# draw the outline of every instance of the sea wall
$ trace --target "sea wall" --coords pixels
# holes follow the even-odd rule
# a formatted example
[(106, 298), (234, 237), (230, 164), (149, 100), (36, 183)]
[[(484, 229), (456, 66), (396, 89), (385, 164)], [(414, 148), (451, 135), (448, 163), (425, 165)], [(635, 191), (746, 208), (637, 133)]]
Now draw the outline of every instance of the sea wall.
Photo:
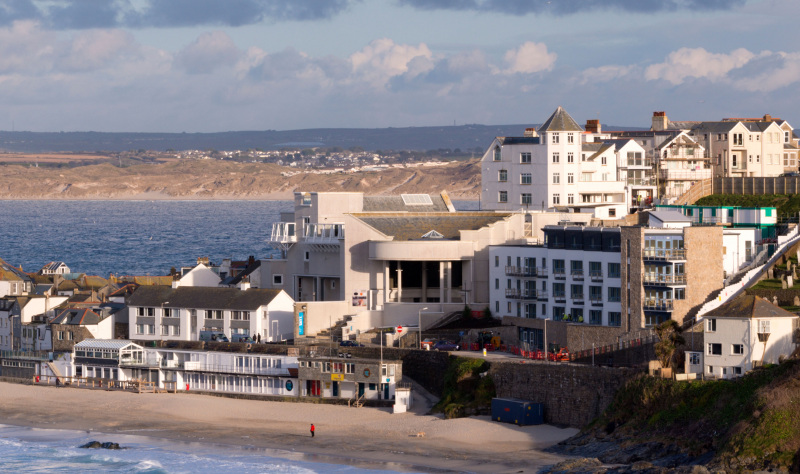
[(616, 393), (627, 381), (642, 371), (637, 369), (600, 367), (565, 363), (521, 362), (492, 362), (489, 373), (495, 384), (497, 397), (506, 398), (518, 398), (544, 404), (544, 419), (546, 424), (565, 425), (581, 428), (601, 414), (613, 399)]

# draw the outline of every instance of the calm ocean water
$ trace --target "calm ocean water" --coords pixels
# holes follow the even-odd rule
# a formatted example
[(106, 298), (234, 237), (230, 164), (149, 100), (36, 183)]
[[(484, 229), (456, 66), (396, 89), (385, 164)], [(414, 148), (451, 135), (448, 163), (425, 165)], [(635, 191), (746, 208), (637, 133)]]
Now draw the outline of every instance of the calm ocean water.
[[(75, 272), (108, 277), (109, 273), (128, 275), (166, 275), (171, 267), (193, 265), (198, 257), (210, 257), (212, 262), (220, 263), (223, 258), (246, 260), (250, 255), (260, 258), (276, 255), (267, 243), (272, 223), (280, 220), (280, 212), (292, 211), (291, 201), (0, 201), (0, 257), (14, 266), (22, 265), (25, 271), (36, 271), (50, 261), (64, 261)], [(477, 208), (477, 201), (456, 201), (456, 208), (465, 210)]]
[[(136, 436), (110, 435), (64, 430), (44, 430), (0, 425), (0, 472), (111, 472), (134, 473), (207, 473), (214, 472), (303, 474), (308, 473), (330, 473), (353, 474), (380, 473), (389, 470), (405, 471), (404, 467), (391, 464), (381, 465), (385, 470), (368, 469), (341, 464), (333, 464), (300, 454), (286, 453), (286, 458), (269, 455), (265, 450), (166, 441)], [(81, 449), (77, 447), (92, 440), (118, 442), (125, 450)]]

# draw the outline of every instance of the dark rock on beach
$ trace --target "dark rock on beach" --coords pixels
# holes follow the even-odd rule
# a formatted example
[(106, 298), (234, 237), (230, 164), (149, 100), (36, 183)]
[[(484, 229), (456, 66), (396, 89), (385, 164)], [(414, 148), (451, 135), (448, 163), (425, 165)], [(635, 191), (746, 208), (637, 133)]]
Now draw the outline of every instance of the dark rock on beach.
[(108, 442), (91, 441), (83, 445), (79, 446), (79, 448), (92, 449), (104, 449), (117, 450), (122, 449), (118, 443)]

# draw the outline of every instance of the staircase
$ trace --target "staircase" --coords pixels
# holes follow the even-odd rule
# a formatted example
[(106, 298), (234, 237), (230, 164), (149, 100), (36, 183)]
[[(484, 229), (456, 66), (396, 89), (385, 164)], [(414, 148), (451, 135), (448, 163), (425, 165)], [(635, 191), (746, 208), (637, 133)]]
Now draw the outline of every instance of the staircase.
[(64, 385), (64, 379), (63, 381), (64, 376), (60, 372), (53, 362), (48, 362), (46, 363), (48, 367), (52, 372), (61, 385)]
[(328, 341), (332, 339), (337, 345), (342, 339), (342, 329), (349, 324), (353, 317), (353, 315), (346, 315), (343, 319), (336, 322), (333, 327), (319, 331), (316, 336), (316, 340), (321, 340)]

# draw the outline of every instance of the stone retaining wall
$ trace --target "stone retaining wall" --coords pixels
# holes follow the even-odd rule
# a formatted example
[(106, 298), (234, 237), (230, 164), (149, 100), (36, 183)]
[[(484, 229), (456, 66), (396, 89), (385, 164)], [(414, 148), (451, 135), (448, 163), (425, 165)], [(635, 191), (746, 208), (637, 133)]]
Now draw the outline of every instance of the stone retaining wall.
[(548, 424), (582, 427), (601, 414), (611, 402), (617, 392), (629, 379), (643, 371), (634, 369), (585, 366), (576, 364), (558, 363), (544, 363), (492, 362), (489, 374), (494, 380), (498, 398), (514, 397), (544, 404), (544, 421)]

